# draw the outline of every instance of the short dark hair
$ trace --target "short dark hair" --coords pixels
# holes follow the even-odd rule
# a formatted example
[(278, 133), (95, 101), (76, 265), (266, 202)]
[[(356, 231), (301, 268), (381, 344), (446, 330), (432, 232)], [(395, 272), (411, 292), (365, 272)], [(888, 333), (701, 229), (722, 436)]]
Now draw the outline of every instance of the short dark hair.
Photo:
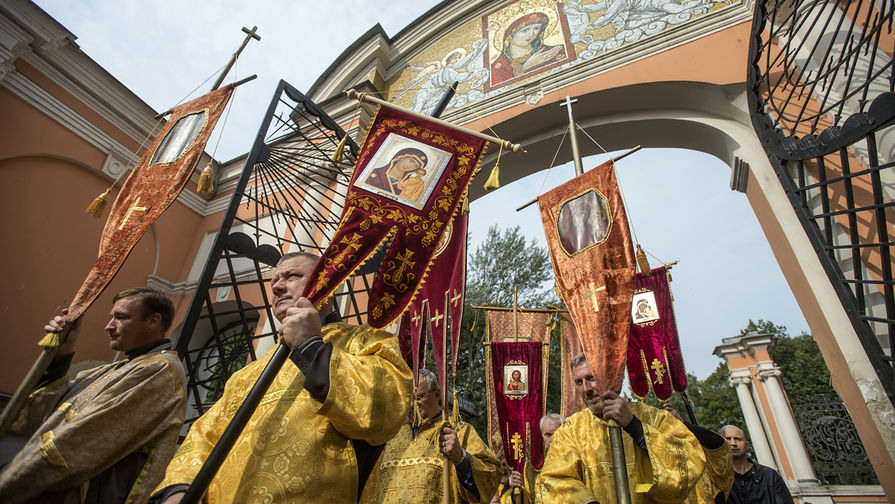
[(160, 314), (162, 324), (163, 332), (167, 332), (170, 328), (172, 324), (174, 316), (174, 305), (170, 298), (165, 294), (157, 290), (149, 288), (138, 287), (124, 290), (115, 295), (113, 299), (113, 303), (124, 298), (135, 297), (139, 298), (141, 307), (143, 320), (155, 313)]
[(290, 252), (285, 254), (278, 260), (276, 265), (278, 266), (287, 260), (299, 257), (303, 257), (311, 260), (315, 263), (319, 261), (320, 256), (314, 254), (309, 252), (301, 251), (294, 252)]

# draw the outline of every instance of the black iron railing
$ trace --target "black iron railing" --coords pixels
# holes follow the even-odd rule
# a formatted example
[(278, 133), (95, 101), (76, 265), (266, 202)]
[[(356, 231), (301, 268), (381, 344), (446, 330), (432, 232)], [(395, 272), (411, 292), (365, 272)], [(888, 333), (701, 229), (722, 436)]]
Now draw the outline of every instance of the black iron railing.
[(895, 346), (895, 300), (892, 267), (893, 226), (895, 219), (895, 68), (893, 64), (893, 13), (895, 6), (891, 1), (850, 1), (756, 0), (748, 76), (750, 112), (754, 126), (790, 200), (828, 275), (889, 398), (895, 402), (895, 374), (893, 370), (893, 350)]

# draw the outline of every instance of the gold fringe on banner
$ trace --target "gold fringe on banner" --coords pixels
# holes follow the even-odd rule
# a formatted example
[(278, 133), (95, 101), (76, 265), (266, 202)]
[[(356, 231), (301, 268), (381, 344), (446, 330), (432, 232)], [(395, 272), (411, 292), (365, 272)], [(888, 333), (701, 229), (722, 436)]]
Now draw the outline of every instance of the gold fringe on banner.
[(211, 194), (214, 188), (214, 171), (212, 163), (210, 161), (202, 171), (197, 186), (197, 192), (204, 194)]
[(109, 197), (111, 193), (112, 187), (109, 187), (105, 192), (95, 198), (85, 211), (88, 214), (97, 218), (101, 216), (103, 211), (105, 207), (108, 202)]

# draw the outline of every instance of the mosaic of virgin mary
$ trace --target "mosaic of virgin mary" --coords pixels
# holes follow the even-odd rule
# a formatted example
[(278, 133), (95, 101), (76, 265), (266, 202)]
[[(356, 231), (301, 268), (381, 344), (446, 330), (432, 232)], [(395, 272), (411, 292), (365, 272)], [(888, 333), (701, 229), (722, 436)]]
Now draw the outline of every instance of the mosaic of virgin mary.
[(508, 26), (503, 35), (501, 52), (491, 65), (491, 86), (493, 87), (517, 77), (544, 69), (567, 59), (566, 48), (562, 45), (549, 45), (544, 42), (543, 37), (549, 23), (549, 17), (543, 12), (531, 12), (520, 17)]

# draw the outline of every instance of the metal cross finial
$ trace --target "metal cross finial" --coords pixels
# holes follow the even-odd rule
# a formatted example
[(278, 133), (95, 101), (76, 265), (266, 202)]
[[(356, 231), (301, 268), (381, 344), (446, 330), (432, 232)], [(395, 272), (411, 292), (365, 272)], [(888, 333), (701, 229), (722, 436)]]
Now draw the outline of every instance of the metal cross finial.
[(254, 39), (260, 41), (261, 37), (257, 34), (258, 26), (254, 26), (250, 31), (248, 28), (243, 27), (242, 31), (247, 34), (245, 39), (237, 50), (232, 56), (227, 65), (211, 88), (212, 91), (218, 89), (226, 76), (243, 50), (251, 39)]
[(561, 103), (561, 106), (567, 106), (569, 118), (569, 128), (570, 140), (575, 168), (577, 177), (583, 174), (583, 168), (578, 147), (576, 127), (572, 113), (572, 109), (571, 104), (577, 102), (577, 99), (572, 99), (568, 96), (566, 96), (565, 101)]

